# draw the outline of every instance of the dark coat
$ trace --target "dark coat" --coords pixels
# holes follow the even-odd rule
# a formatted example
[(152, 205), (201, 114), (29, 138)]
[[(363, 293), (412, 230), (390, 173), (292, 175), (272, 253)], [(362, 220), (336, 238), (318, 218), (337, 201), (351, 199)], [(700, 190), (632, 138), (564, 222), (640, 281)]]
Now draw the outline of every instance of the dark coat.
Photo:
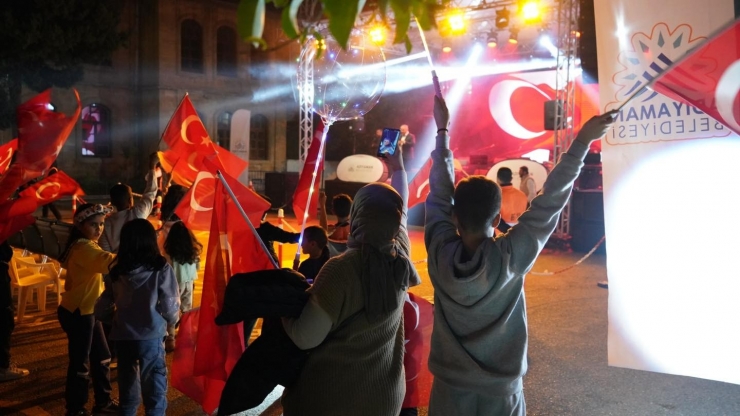
[(223, 310), (215, 320), (218, 325), (232, 324), (260, 317), (264, 318), (261, 335), (246, 349), (232, 371), (223, 390), (219, 406), (219, 414), (227, 415), (241, 412), (260, 405), (268, 394), (278, 385), (289, 386), (296, 380), (307, 357), (307, 352), (299, 349), (286, 334), (282, 326), (281, 317), (299, 317), (309, 296), (305, 291), (309, 286), (302, 275), (290, 269), (275, 269), (234, 275), (229, 281), (225, 294)]

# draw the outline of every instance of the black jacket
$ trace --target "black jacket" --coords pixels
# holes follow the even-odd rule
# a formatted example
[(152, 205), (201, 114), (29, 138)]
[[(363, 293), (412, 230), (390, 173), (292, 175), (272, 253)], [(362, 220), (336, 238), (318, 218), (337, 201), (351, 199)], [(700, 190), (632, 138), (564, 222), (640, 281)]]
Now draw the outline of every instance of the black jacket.
[(300, 315), (309, 296), (305, 291), (309, 286), (302, 275), (290, 269), (274, 269), (234, 275), (227, 284), (222, 312), (216, 318), (216, 324), (221, 325), (232, 324), (260, 317), (264, 318), (261, 335), (246, 349), (232, 371), (223, 390), (219, 406), (219, 414), (227, 415), (241, 412), (259, 405), (277, 385), (289, 386), (296, 381), (308, 353), (298, 348), (284, 331), (280, 317), (296, 317)]

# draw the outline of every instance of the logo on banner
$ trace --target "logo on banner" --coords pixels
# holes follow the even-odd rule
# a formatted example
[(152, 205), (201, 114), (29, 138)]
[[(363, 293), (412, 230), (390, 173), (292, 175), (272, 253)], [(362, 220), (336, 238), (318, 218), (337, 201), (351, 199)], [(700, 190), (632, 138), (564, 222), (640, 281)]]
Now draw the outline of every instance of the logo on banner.
[[(675, 101), (649, 89), (645, 89), (621, 110), (614, 127), (604, 136), (609, 144), (616, 145), (728, 136), (731, 132), (720, 123), (694, 106)], [(631, 42), (631, 50), (624, 50), (620, 52), (617, 59), (623, 69), (613, 75), (612, 80), (616, 91), (614, 100), (606, 106), (607, 110), (615, 108), (639, 91), (673, 63), (706, 38), (702, 37), (692, 37), (692, 27), (686, 24), (679, 25), (672, 30), (664, 23), (657, 23), (649, 34), (639, 32), (632, 35)], [(707, 73), (717, 66), (708, 62), (694, 73), (690, 81), (698, 86), (713, 82)]]

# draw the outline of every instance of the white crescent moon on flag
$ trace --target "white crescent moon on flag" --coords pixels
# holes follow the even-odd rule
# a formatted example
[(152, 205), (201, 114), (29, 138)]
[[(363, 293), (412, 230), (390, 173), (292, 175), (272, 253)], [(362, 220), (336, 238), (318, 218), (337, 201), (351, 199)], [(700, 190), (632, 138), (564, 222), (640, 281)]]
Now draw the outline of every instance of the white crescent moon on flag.
[(511, 98), (514, 92), (520, 88), (531, 88), (543, 95), (545, 98), (550, 99), (550, 97), (538, 88), (527, 82), (520, 80), (505, 80), (494, 85), (489, 94), (489, 107), (492, 117), (503, 130), (510, 135), (525, 140), (541, 136), (545, 131), (535, 132), (529, 131), (517, 121), (513, 114), (511, 106)]
[(202, 180), (211, 178), (213, 179), (217, 178), (209, 172), (199, 172), (192, 186), (191, 192), (190, 205), (193, 210), (202, 212), (207, 211), (213, 210), (213, 207), (205, 207), (201, 205), (197, 202), (195, 198), (196, 190), (198, 185)]
[[(40, 200), (47, 199), (52, 199), (59, 195), (59, 193), (61, 189), (61, 185), (57, 182), (50, 182), (48, 183), (43, 184), (37, 189), (36, 194), (36, 198)], [(45, 197), (40, 194), (47, 188), (51, 186), (56, 186), (56, 188), (55, 192), (51, 196), (47, 196)]]
[(183, 122), (181, 128), (181, 137), (183, 141), (191, 145), (195, 144), (187, 139), (187, 129), (190, 123), (191, 123), (198, 120), (198, 116), (196, 115), (191, 115), (186, 118)]
[(733, 63), (725, 70), (720, 79), (715, 90), (715, 95), (716, 105), (718, 112), (724, 121), (726, 125), (736, 131), (740, 131), (740, 125), (737, 118), (733, 112), (734, 103), (735, 99), (740, 91), (740, 59)]

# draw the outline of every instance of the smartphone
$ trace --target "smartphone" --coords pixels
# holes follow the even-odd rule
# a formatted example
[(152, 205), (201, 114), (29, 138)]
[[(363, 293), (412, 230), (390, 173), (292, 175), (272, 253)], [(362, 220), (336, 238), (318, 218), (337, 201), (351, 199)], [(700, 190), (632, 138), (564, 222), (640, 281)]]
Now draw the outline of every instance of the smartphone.
[(391, 128), (384, 128), (381, 139), (379, 145), (377, 153), (379, 157), (383, 157), (389, 155), (394, 155), (395, 153), (400, 136), (400, 130)]

